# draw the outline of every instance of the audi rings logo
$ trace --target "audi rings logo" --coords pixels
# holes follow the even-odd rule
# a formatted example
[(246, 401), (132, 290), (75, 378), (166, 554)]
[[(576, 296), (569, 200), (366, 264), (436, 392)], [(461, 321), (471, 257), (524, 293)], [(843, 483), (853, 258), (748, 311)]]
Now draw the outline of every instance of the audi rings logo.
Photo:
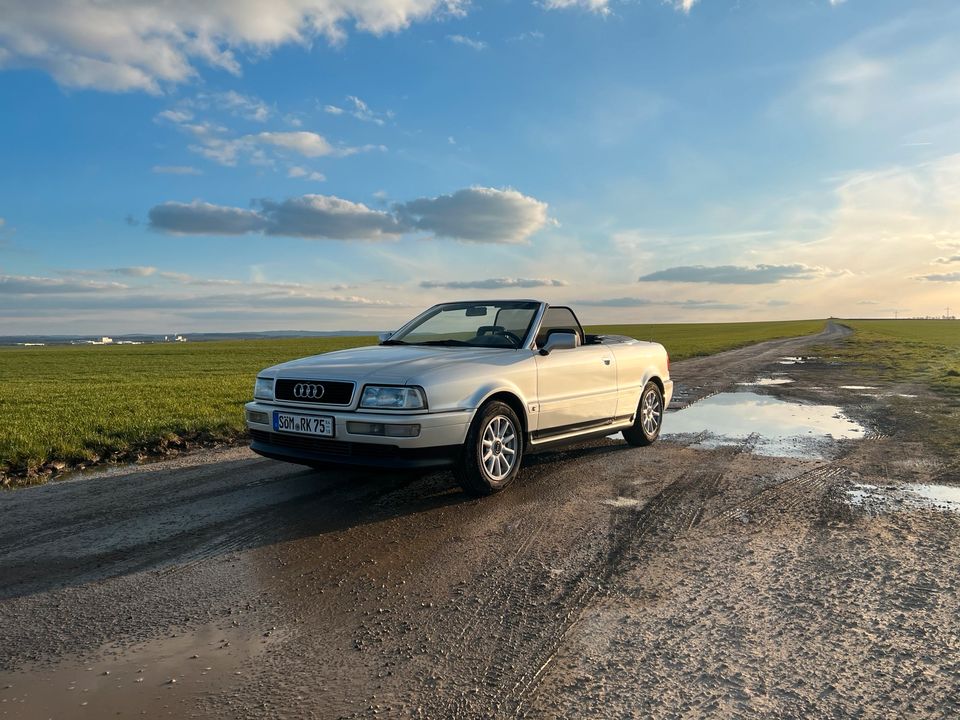
[(294, 386), (293, 393), (295, 398), (302, 399), (318, 400), (322, 398), (324, 393), (324, 389), (323, 385), (310, 383), (299, 383)]

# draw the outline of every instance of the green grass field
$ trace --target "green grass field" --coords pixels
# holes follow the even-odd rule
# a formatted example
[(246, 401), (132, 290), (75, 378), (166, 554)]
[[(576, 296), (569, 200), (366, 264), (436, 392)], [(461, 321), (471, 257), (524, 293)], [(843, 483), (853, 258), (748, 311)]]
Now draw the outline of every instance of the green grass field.
[(889, 380), (899, 379), (920, 382), (960, 399), (960, 321), (928, 320), (844, 320), (840, 322), (855, 330), (855, 334), (840, 352), (841, 357), (859, 365), (864, 374)]
[(915, 423), (906, 423), (901, 432), (911, 439), (922, 442), (949, 465), (956, 467), (960, 464), (960, 337), (960, 321), (930, 320), (841, 320), (856, 332), (843, 345), (821, 349), (824, 353), (839, 357), (859, 374), (868, 386), (878, 381), (914, 383), (931, 388), (940, 397), (932, 402), (926, 399), (893, 398), (890, 402), (906, 417), (914, 417)]
[[(293, 358), (372, 343), (375, 338), (341, 337), (142, 345), (18, 347), (0, 348), (0, 474), (7, 475), (6, 483), (23, 483), (25, 472), (57, 459), (73, 466), (140, 449), (148, 450), (165, 440), (232, 439), (243, 433), (242, 404), (251, 398), (254, 375), (261, 368)], [(718, 324), (596, 326), (587, 332), (628, 335), (663, 342), (674, 360), (712, 353), (770, 339), (814, 333), (824, 328), (824, 321)]]

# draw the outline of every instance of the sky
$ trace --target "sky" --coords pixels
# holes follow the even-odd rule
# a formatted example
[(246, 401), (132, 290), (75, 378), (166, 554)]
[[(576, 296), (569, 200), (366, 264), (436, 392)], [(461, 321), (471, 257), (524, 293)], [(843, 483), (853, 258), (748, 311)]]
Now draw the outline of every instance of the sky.
[(287, 0), (0, 0), (0, 335), (22, 334), (392, 329), (435, 302), (460, 299), (535, 298), (572, 306), (586, 323), (707, 322), (960, 313), (960, 4), (935, 0)]

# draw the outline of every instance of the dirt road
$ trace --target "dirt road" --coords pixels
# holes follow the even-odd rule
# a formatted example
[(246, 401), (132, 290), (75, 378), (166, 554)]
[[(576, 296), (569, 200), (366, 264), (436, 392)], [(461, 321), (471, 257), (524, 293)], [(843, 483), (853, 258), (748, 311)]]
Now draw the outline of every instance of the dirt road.
[(923, 482), (958, 483), (910, 432), (934, 403), (926, 389), (903, 386), (858, 390), (849, 370), (827, 358), (802, 359), (808, 347), (841, 341), (847, 330), (834, 326), (817, 338), (779, 341), (673, 365), (680, 406), (767, 376), (784, 383), (738, 388), (767, 398), (836, 404), (866, 429), (864, 439), (833, 441), (781, 457), (757, 454), (761, 432), (710, 445), (703, 434), (668, 437), (646, 450), (610, 440), (530, 458), (518, 482), (505, 493), (479, 501), (465, 497), (447, 472), (418, 477), (362, 471), (315, 472), (258, 458), (244, 449), (221, 450), (0, 495), (0, 717), (423, 717), (955, 717), (960, 711), (960, 624), (957, 593), (960, 559), (960, 514), (924, 503), (893, 508), (851, 503), (859, 488)]

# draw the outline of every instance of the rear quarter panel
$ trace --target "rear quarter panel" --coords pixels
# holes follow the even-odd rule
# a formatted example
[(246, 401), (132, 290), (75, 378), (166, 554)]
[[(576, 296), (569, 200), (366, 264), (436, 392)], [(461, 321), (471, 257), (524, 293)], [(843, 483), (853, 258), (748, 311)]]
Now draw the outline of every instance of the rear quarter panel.
[(615, 356), (618, 373), (618, 393), (617, 416), (625, 416), (634, 413), (638, 407), (642, 390), (651, 379), (658, 378), (665, 384), (670, 381), (666, 349), (657, 343), (632, 340), (626, 342), (613, 344), (608, 347)]

